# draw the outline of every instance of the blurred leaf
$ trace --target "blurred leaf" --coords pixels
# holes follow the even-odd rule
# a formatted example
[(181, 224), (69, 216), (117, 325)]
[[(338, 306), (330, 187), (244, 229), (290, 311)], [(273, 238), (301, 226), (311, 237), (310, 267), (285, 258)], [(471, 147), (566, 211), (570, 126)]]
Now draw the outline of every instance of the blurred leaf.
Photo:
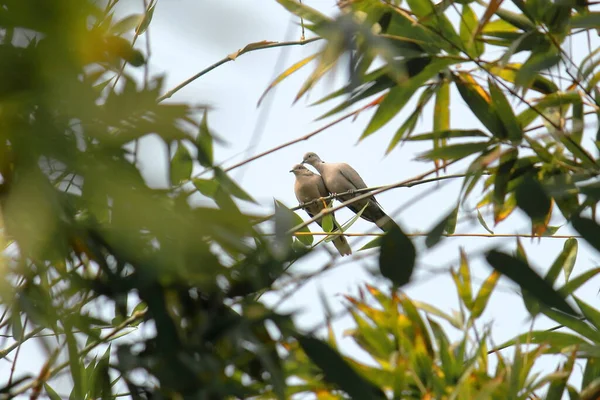
[(579, 29), (579, 28), (584, 29), (597, 29), (600, 24), (600, 12), (588, 12), (584, 14), (576, 14), (572, 17), (570, 22), (572, 28)]
[(600, 358), (587, 358), (585, 368), (583, 372), (583, 376), (581, 386), (583, 389), (590, 385), (591, 382), (599, 377), (600, 377)]
[(389, 144), (385, 154), (389, 154), (397, 145), (402, 140), (410, 140), (411, 135), (414, 130), (426, 104), (428, 103), (434, 93), (434, 89), (431, 87), (427, 87), (422, 93), (417, 104), (416, 108), (396, 132)]
[(296, 0), (277, 0), (277, 2), (287, 9), (290, 12), (313, 23), (317, 27), (332, 21), (328, 17), (316, 10)]
[(258, 108), (265, 97), (270, 91), (272, 89), (286, 78), (306, 65), (316, 58), (320, 53), (316, 53), (303, 59), (300, 61), (294, 64), (279, 75), (275, 78), (273, 82), (271, 82), (260, 97), (257, 103)]
[(531, 177), (532, 176), (528, 176), (516, 187), (516, 198), (517, 204), (530, 218), (534, 225), (546, 223), (547, 217), (551, 210), (551, 200), (538, 180)]
[(199, 129), (199, 132), (196, 138), (195, 143), (198, 152), (197, 157), (200, 164), (205, 167), (209, 167), (213, 165), (214, 161), (213, 138), (209, 130), (207, 120), (207, 111), (205, 110)]
[(515, 282), (524, 290), (533, 296), (542, 303), (550, 307), (554, 307), (568, 314), (576, 316), (580, 315), (565, 301), (566, 300), (535, 272), (530, 268), (528, 264), (518, 259), (506, 254), (493, 250), (486, 255), (486, 259), (492, 267)]
[(157, 3), (155, 2), (147, 11), (144, 15), (143, 19), (140, 23), (136, 28), (136, 34), (138, 35), (142, 35), (146, 31), (150, 24), (152, 20), (155, 8)]
[(179, 142), (175, 153), (171, 161), (170, 168), (170, 180), (172, 185), (177, 185), (190, 179), (191, 174), (193, 169), (193, 160), (190, 154), (185, 145), (181, 142)]
[(12, 333), (14, 340), (19, 341), (19, 342), (23, 339), (24, 329), (19, 311), (17, 307), (13, 307), (13, 310), (11, 314), (11, 321)]
[[(278, 235), (282, 235), (290, 229), (303, 223), (304, 222), (301, 217), (279, 201), (275, 200), (276, 211), (275, 213), (276, 231)], [(297, 238), (304, 244), (308, 246), (312, 245), (314, 239), (313, 235), (298, 235)], [(305, 226), (297, 232), (303, 232), (310, 233), (308, 226)]]
[(389, 91), (373, 116), (367, 127), (361, 136), (361, 139), (366, 138), (386, 124), (400, 112), (413, 95), (425, 82), (433, 77), (445, 68), (460, 61), (449, 58), (435, 58), (418, 74), (400, 83)]
[(528, 87), (533, 81), (537, 73), (542, 70), (551, 68), (559, 62), (561, 58), (559, 52), (554, 48), (552, 48), (545, 52), (533, 52), (521, 67), (517, 73), (515, 84), (522, 87)]
[(216, 192), (219, 187), (219, 183), (214, 179), (210, 179), (192, 178), (192, 182), (198, 191), (204, 195), (210, 198), (214, 198)]
[(399, 226), (395, 225), (381, 238), (381, 248), (379, 258), (379, 268), (382, 275), (391, 280), (394, 285), (399, 287), (408, 283), (412, 275), (416, 259), (416, 250), (410, 238), (406, 236)]
[(436, 245), (441, 240), (443, 235), (445, 232), (449, 233), (453, 232), (456, 224), (457, 213), (458, 211), (458, 207), (456, 207), (437, 224), (427, 235), (425, 241), (426, 247), (430, 248)]
[(222, 188), (232, 195), (242, 200), (248, 201), (256, 204), (256, 201), (236, 183), (219, 167), (214, 167), (215, 177), (219, 182)]
[(124, 18), (117, 22), (110, 28), (109, 32), (116, 35), (120, 35), (136, 28), (142, 21), (144, 19), (144, 15), (140, 14), (133, 14)]
[(334, 350), (328, 345), (320, 340), (306, 336), (299, 336), (298, 340), (302, 348), (308, 356), (325, 374), (325, 379), (337, 385), (348, 394), (351, 398), (360, 399), (385, 399), (386, 397), (381, 390), (367, 381), (360, 375)]
[(573, 215), (571, 222), (574, 229), (581, 234), (584, 239), (593, 247), (600, 252), (600, 227), (594, 220), (584, 217)]

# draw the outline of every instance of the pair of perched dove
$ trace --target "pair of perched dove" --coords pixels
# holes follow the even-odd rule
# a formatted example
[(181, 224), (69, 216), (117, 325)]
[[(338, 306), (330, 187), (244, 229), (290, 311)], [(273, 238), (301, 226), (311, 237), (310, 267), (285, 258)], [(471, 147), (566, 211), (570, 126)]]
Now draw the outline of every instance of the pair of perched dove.
[[(302, 163), (294, 166), (292, 170), (296, 178), (294, 189), (296, 197), (301, 204), (308, 203), (322, 197), (326, 197), (330, 194), (349, 193), (339, 197), (342, 203), (360, 195), (351, 192), (368, 187), (357, 172), (349, 165), (345, 163), (327, 163), (321, 160), (317, 154), (310, 152), (305, 154)], [(364, 219), (374, 223), (384, 231), (388, 231), (396, 224), (383, 210), (373, 195), (369, 197), (352, 203), (346, 206), (355, 213), (366, 207), (360, 216)], [(332, 242), (342, 256), (352, 254), (351, 249), (345, 237), (340, 235)], [(319, 213), (325, 206), (324, 202), (315, 202), (303, 207), (311, 218)], [(305, 167), (305, 163), (314, 167), (321, 175), (315, 174)], [(321, 225), (321, 218), (315, 222)]]

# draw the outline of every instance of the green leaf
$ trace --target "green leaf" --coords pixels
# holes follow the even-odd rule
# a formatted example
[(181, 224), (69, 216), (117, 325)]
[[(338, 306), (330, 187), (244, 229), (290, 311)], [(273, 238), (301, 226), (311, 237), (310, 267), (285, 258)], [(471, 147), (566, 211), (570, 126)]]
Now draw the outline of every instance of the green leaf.
[(257, 204), (255, 200), (236, 183), (219, 167), (214, 167), (215, 177), (218, 181), (223, 189), (233, 196), (243, 200), (251, 202)]
[[(435, 133), (448, 132), (450, 131), (450, 85), (447, 80), (443, 80), (437, 88), (433, 119), (433, 129)], [(443, 139), (442, 135), (439, 139)]]
[(299, 344), (308, 356), (325, 374), (325, 379), (330, 382), (333, 383), (346, 392), (352, 399), (386, 399), (386, 397), (380, 389), (369, 382), (359, 374), (342, 358), (340, 354), (330, 347), (329, 345), (318, 339), (306, 336), (300, 336), (298, 339)]
[(132, 14), (122, 19), (114, 24), (109, 30), (109, 32), (116, 35), (120, 35), (136, 28), (144, 18), (143, 14)]
[(477, 217), (479, 222), (486, 231), (491, 234), (495, 234), (494, 233), (488, 226), (479, 209), (478, 207), (477, 209)]
[(333, 230), (334, 226), (332, 215), (333, 214), (328, 214), (324, 216), (321, 223), (322, 225), (323, 230), (326, 232), (330, 232)]
[(357, 251), (359, 251), (366, 250), (379, 247), (381, 246), (382, 238), (383, 237), (377, 237), (371, 240), (366, 244)]
[(492, 267), (519, 285), (522, 290), (526, 291), (542, 303), (550, 307), (554, 307), (570, 315), (579, 316), (579, 315), (552, 286), (531, 269), (529, 265), (523, 261), (504, 253), (493, 250), (486, 255), (486, 259)]
[(219, 187), (219, 182), (214, 179), (209, 179), (193, 178), (192, 182), (198, 191), (204, 195), (210, 198), (214, 198), (215, 195)]
[(381, 247), (379, 259), (379, 266), (381, 274), (392, 281), (394, 285), (399, 287), (404, 285), (409, 282), (412, 275), (416, 259), (416, 250), (410, 238), (403, 232), (399, 226), (395, 225), (382, 237), (381, 243)]
[(582, 14), (575, 14), (571, 19), (571, 29), (597, 29), (600, 24), (600, 12), (589, 12)]
[[(278, 221), (281, 227), (278, 231), (282, 232), (286, 232), (290, 229), (303, 223), (304, 222), (300, 216), (291, 210), (277, 199), (275, 202), (276, 210), (275, 220), (277, 225)], [(313, 235), (300, 235), (296, 237), (304, 244), (308, 246), (312, 245), (314, 239)], [(299, 230), (299, 232), (304, 232), (311, 233), (307, 225)]]
[(513, 109), (502, 91), (490, 77), (488, 81), (492, 101), (500, 119), (504, 125), (509, 139), (514, 143), (519, 143), (523, 137), (522, 129), (514, 113)]
[(44, 382), (44, 388), (50, 400), (63, 400), (61, 396), (56, 393), (48, 384)]
[(296, 0), (277, 0), (277, 2), (287, 9), (290, 12), (302, 18), (311, 22), (317, 26), (321, 26), (333, 21), (326, 16), (315, 9), (308, 6)]
[(82, 372), (84, 368), (81, 362), (76, 340), (72, 332), (72, 325), (69, 323), (63, 322), (67, 345), (70, 371), (74, 386), (72, 392), (77, 399), (83, 399), (83, 379)]
[(455, 54), (459, 51), (461, 42), (459, 35), (456, 32), (447, 16), (440, 10), (435, 7), (431, 0), (406, 0), (414, 14), (419, 18), (419, 22), (432, 30), (435, 35), (443, 37), (447, 44), (445, 47), (448, 52)]
[(265, 97), (270, 91), (272, 89), (286, 78), (299, 70), (303, 67), (308, 64), (316, 58), (320, 53), (316, 53), (307, 57), (295, 63), (290, 67), (283, 72), (274, 79), (265, 90), (260, 97), (257, 103), (258, 108)]
[(490, 132), (496, 137), (503, 139), (509, 136), (508, 135), (501, 120), (497, 114), (495, 107), (491, 101), (490, 95), (486, 92), (484, 88), (479, 85), (470, 74), (462, 72), (452, 76), (461, 96), (467, 105), (473, 113)]
[(559, 255), (554, 262), (546, 275), (546, 280), (550, 283), (554, 283), (561, 270), (564, 271), (566, 281), (568, 281), (569, 277), (577, 259), (578, 243), (575, 238), (569, 238), (564, 244), (562, 252)]
[(584, 315), (591, 325), (593, 325), (598, 331), (600, 328), (600, 311), (591, 306), (580, 299), (577, 296), (573, 295), (573, 298)]
[(546, 217), (550, 211), (551, 207), (551, 200), (538, 180), (528, 175), (516, 188), (516, 198), (517, 204), (531, 219), (533, 223), (537, 223), (545, 221)]
[(147, 11), (144, 15), (143, 19), (140, 23), (136, 28), (136, 33), (137, 35), (141, 35), (146, 31), (150, 24), (152, 20), (155, 8), (157, 3), (154, 3)]
[(535, 77), (539, 71), (550, 68), (557, 64), (561, 59), (560, 53), (555, 47), (551, 47), (547, 52), (534, 52), (521, 67), (517, 73), (515, 84), (522, 87), (529, 87), (535, 78)]
[(361, 140), (372, 134), (390, 121), (395, 116), (396, 116), (407, 103), (415, 92), (428, 80), (435, 76), (442, 70), (451, 65), (459, 62), (459, 60), (447, 58), (435, 58), (418, 74), (400, 83), (389, 91), (379, 106), (361, 137)]
[(191, 156), (185, 145), (181, 142), (178, 142), (176, 151), (171, 161), (170, 168), (170, 179), (172, 185), (177, 185), (190, 179), (191, 174), (193, 170), (193, 161)]
[(557, 353), (562, 352), (563, 349), (568, 347), (589, 344), (589, 342), (583, 338), (574, 334), (552, 331), (533, 331), (521, 334), (515, 338), (505, 342), (492, 349), (495, 351), (509, 347), (518, 343), (547, 344), (552, 347), (551, 351)]
[(548, 317), (570, 329), (580, 334), (590, 340), (594, 342), (600, 342), (600, 332), (594, 329), (588, 324), (579, 317), (574, 317), (568, 314), (563, 313), (549, 308), (543, 308), (541, 311)]
[(418, 158), (424, 160), (458, 160), (469, 156), (474, 155), (487, 149), (492, 144), (489, 142), (474, 142), (472, 143), (463, 143), (445, 146), (430, 150), (419, 155)]
[(480, 317), (483, 313), (486, 307), (490, 297), (500, 277), (500, 275), (497, 271), (493, 271), (483, 283), (481, 286), (473, 303), (473, 306), (471, 310), (471, 318), (476, 319)]
[(454, 230), (458, 209), (458, 207), (456, 207), (437, 224), (427, 235), (425, 241), (426, 247), (430, 248), (436, 245), (442, 238), (443, 233), (448, 231), (449, 226), (453, 232)]
[(195, 143), (198, 152), (197, 157), (200, 164), (205, 167), (211, 167), (214, 162), (213, 139), (208, 127), (207, 118), (207, 111), (205, 110), (199, 129), (199, 132), (196, 138)]
[(595, 269), (589, 270), (574, 278), (570, 280), (563, 286), (558, 290), (563, 296), (567, 296), (572, 293), (586, 283), (593, 277), (598, 274), (600, 274), (600, 267), (596, 267)]
[(468, 56), (475, 59), (479, 58), (484, 52), (484, 43), (476, 39), (475, 35), (477, 31), (479, 24), (478, 18), (471, 8), (468, 4), (463, 4), (463, 8), (460, 25), (460, 37), (462, 41), (463, 47)]
[(18, 308), (13, 306), (13, 310), (11, 314), (11, 320), (12, 332), (14, 340), (19, 341), (21, 341), (23, 337), (24, 330), (21, 318), (21, 314), (18, 312)]
[(592, 381), (600, 376), (600, 358), (588, 358), (586, 361), (586, 365), (584, 370), (583, 375), (581, 386), (582, 388), (586, 388)]
[(571, 222), (575, 230), (580, 233), (585, 240), (593, 247), (600, 252), (600, 227), (594, 220), (584, 217), (573, 215)]

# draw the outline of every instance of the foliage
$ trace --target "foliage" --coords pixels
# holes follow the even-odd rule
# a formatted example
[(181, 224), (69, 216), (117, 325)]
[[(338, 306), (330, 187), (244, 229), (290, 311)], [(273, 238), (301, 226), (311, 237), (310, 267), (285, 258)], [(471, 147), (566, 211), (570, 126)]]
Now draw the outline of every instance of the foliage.
[[(12, 376), (0, 392), (0, 400), (25, 393), (35, 400), (43, 391), (52, 399), (62, 398), (53, 387), (53, 378), (66, 369), (73, 383), (70, 399), (116, 398), (124, 387), (131, 399), (232, 398), (285, 398), (309, 392), (320, 398), (511, 399), (548, 398), (594, 399), (600, 392), (600, 312), (574, 292), (600, 272), (598, 267), (571, 278), (578, 249), (577, 239), (570, 239), (543, 277), (533, 269), (519, 241), (514, 255), (492, 249), (485, 256), (493, 271), (474, 295), (468, 254), (461, 252), (459, 269), (450, 271), (458, 293), (461, 310), (451, 315), (436, 306), (415, 301), (397, 289), (411, 280), (420, 251), (399, 227), (367, 247), (378, 247), (380, 274), (391, 281), (385, 288), (366, 287), (367, 294), (345, 298), (356, 325), (347, 335), (371, 357), (369, 364), (341, 354), (332, 333), (326, 341), (296, 329), (290, 315), (281, 315), (260, 302), (258, 298), (316, 245), (305, 222), (281, 202), (275, 203), (275, 236), (264, 235), (259, 217), (242, 211), (239, 203), (255, 201), (214, 161), (214, 137), (205, 108), (161, 101), (175, 93), (165, 91), (160, 77), (137, 79), (133, 68), (144, 68), (148, 57), (134, 43), (149, 30), (156, 3), (148, 2), (145, 12), (116, 20), (114, 0), (102, 3), (86, 0), (2, 2), (0, 113), (0, 197), (3, 249), (0, 325), (13, 339), (0, 353), (7, 361), (26, 341), (39, 338), (48, 355), (38, 375)], [(530, 219), (532, 236), (553, 235), (550, 217), (560, 217), (600, 252), (600, 227), (594, 218), (598, 200), (598, 135), (586, 127), (600, 116), (598, 49), (590, 49), (582, 60), (572, 60), (566, 45), (580, 33), (595, 34), (600, 16), (583, 1), (413, 1), (358, 0), (340, 2), (341, 13), (333, 19), (296, 0), (278, 0), (286, 9), (302, 18), (323, 44), (319, 52), (295, 63), (270, 85), (270, 89), (312, 61), (317, 64), (297, 94), (298, 99), (348, 59), (349, 83), (316, 102), (322, 104), (337, 99), (341, 101), (321, 118), (373, 109), (361, 139), (375, 135), (414, 101), (415, 108), (398, 127), (386, 150), (408, 141), (430, 142), (432, 147), (418, 157), (434, 164), (438, 173), (451, 164), (462, 165), (465, 171), (459, 205), (483, 187), (477, 210), (480, 223), (489, 230), (481, 211), (488, 207), (497, 225), (519, 208)], [(489, 330), (477, 324), (502, 274), (517, 283), (531, 316), (545, 315), (569, 331), (529, 331), (489, 351)], [(137, 166), (137, 140), (148, 135), (157, 135), (169, 153), (168, 189), (149, 187)], [(451, 127), (451, 96), (455, 91), (480, 123), (475, 127)], [(456, 229), (457, 206), (427, 234), (426, 248), (433, 248)], [(563, 356), (555, 372), (543, 374), (532, 372), (536, 361), (549, 354)], [(433, 131), (415, 134), (419, 117), (433, 100)], [(154, 332), (131, 343), (115, 341), (142, 323)], [(189, 187), (214, 201), (214, 206), (192, 207), (188, 201)], [(586, 363), (580, 389), (568, 382), (577, 362)], [(265, 41), (244, 47), (228, 59), (277, 44)], [(354, 222), (339, 226), (325, 218), (327, 241)], [(94, 305), (115, 309), (110, 317), (95, 311)], [(505, 346), (515, 349), (510, 359), (499, 353)], [(192, 175), (196, 164), (205, 168), (206, 176)], [(558, 79), (551, 71), (561, 71), (569, 77)], [(562, 270), (566, 283), (556, 288)]]

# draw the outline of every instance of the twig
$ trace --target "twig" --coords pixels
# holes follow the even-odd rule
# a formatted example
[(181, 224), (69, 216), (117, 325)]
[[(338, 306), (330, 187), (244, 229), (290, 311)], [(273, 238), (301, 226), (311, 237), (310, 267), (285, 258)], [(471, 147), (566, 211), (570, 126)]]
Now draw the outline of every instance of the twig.
[[(86, 346), (79, 352), (78, 357), (82, 358), (90, 351), (97, 346), (110, 340), (114, 336), (134, 322), (144, 317), (146, 311), (136, 312), (117, 326), (108, 334), (104, 337)], [(20, 394), (22, 394), (28, 390), (39, 384), (38, 378), (27, 384), (21, 387), (16, 391), (6, 394), (0, 396), (0, 400), (6, 400), (11, 399)], [(69, 366), (69, 359), (54, 368), (45, 376), (46, 379), (50, 379), (63, 369)]]
[[(582, 238), (582, 236), (576, 235), (564, 235), (542, 236), (537, 236), (529, 234), (506, 234), (472, 233), (461, 233), (447, 234), (441, 234), (445, 237), (470, 237), (493, 238), (550, 238), (559, 239)], [(292, 236), (337, 236), (360, 237), (383, 236), (386, 234), (382, 232), (360, 233), (353, 233), (334, 231), (336, 232), (326, 232), (322, 231), (318, 232), (300, 232), (292, 232)], [(428, 233), (409, 233), (405, 236), (414, 237), (421, 237), (428, 236)]]
[(320, 40), (321, 38), (318, 37), (309, 39), (297, 41), (283, 42), (272, 42), (261, 45), (257, 45), (247, 49), (243, 48), (233, 57), (229, 55), (199, 72), (181, 83), (157, 99), (157, 102), (161, 102), (171, 97), (180, 90), (202, 76), (223, 64), (234, 60), (238, 57), (244, 54), (258, 50), (280, 47), (300, 45), (301, 46)]

